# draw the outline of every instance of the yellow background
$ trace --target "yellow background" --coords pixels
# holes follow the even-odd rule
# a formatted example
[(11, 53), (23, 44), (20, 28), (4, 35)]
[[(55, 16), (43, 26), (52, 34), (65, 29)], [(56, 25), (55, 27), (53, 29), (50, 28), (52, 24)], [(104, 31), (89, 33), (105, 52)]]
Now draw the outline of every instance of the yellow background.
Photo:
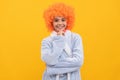
[(63, 2), (75, 8), (76, 19), (75, 24), (75, 25), (72, 31), (78, 33), (82, 36), (84, 49), (84, 63), (81, 69), (81, 72), (82, 80), (120, 80), (120, 1), (118, 0), (1, 0), (0, 3), (0, 80), (42, 80), (42, 75), (45, 68), (45, 63), (41, 61), (40, 48), (42, 39), (49, 35), (45, 26), (45, 23), (43, 17), (43, 11), (50, 5), (56, 2)]

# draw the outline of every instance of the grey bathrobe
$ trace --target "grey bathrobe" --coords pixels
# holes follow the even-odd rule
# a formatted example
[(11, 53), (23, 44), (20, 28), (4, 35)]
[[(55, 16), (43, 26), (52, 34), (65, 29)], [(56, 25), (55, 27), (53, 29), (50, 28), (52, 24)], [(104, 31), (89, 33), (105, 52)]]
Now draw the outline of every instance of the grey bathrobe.
[(41, 50), (41, 58), (46, 64), (46, 69), (43, 74), (42, 79), (43, 80), (81, 80), (81, 78), (80, 69), (83, 63), (84, 56), (83, 53), (83, 48), (82, 39), (80, 35), (76, 33), (69, 31), (71, 30), (66, 30), (65, 34), (64, 36), (60, 35), (56, 35), (56, 33), (54, 30), (51, 34), (51, 35), (43, 39), (41, 45), (42, 43)]

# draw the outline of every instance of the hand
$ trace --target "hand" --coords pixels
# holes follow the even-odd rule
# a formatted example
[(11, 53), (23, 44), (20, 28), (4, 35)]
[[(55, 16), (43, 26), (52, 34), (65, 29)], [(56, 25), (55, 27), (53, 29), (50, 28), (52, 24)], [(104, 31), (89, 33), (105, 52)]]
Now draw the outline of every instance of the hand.
[(57, 32), (57, 35), (64, 35), (64, 32), (65, 31), (61, 30)]

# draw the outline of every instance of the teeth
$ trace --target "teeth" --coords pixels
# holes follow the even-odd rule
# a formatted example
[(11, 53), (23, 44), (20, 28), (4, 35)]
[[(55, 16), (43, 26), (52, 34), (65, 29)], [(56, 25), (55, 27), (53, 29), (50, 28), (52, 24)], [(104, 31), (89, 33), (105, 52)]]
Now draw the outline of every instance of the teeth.
[(59, 26), (56, 28), (62, 28), (64, 27), (59, 27)]
[(65, 25), (61, 26), (57, 26), (55, 27), (61, 28), (65, 27), (63, 26)]

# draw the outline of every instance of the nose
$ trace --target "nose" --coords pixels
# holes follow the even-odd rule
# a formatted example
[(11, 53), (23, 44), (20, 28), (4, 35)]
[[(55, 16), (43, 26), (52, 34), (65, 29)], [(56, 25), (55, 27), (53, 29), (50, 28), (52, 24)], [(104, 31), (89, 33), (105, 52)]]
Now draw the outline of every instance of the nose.
[(61, 21), (59, 24), (58, 22), (58, 26), (62, 26), (62, 25)]
[(58, 23), (60, 26), (62, 23), (62, 21), (60, 19)]

